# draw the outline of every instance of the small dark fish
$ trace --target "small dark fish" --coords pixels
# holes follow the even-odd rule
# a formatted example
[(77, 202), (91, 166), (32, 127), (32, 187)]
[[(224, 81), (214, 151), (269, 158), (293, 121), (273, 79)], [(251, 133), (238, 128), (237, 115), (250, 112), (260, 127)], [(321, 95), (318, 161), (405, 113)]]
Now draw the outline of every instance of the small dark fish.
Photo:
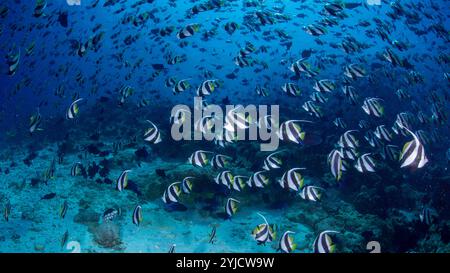
[(167, 177), (166, 172), (166, 170), (162, 169), (157, 169), (156, 168), (155, 173), (160, 177), (166, 178)]
[(213, 226), (211, 233), (209, 235), (210, 239), (209, 237), (209, 243), (213, 244), (215, 242), (216, 236), (216, 226)]
[(69, 236), (69, 233), (66, 229), (66, 231), (63, 235), (61, 241), (61, 247), (64, 247), (67, 241)]
[(170, 248), (168, 252), (169, 253), (175, 253), (175, 250), (176, 244), (173, 244)]
[(58, 17), (58, 21), (62, 27), (67, 28), (68, 26), (68, 12), (64, 11), (65, 12), (60, 12)]
[(56, 193), (52, 193), (54, 192), (47, 194), (40, 198), (42, 199), (39, 200), (49, 200), (54, 198), (55, 196), (56, 198)]

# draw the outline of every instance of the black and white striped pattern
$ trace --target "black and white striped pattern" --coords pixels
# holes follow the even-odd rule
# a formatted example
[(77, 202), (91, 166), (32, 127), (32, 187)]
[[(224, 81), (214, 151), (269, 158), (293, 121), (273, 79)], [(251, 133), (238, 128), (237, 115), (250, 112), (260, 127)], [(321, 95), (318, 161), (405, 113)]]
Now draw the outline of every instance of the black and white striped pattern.
[(340, 152), (339, 150), (333, 149), (328, 156), (328, 162), (330, 165), (332, 175), (334, 176), (337, 181), (339, 181), (340, 180), (342, 176), (343, 166), (343, 159), (342, 161), (343, 156)]
[(77, 162), (72, 166), (71, 171), (71, 176), (77, 176), (81, 173), (82, 167), (82, 166), (81, 162)]
[(211, 161), (211, 165), (212, 167), (217, 169), (221, 168), (225, 168), (226, 166), (232, 158), (228, 156), (220, 154), (215, 154), (217, 155), (214, 155)]
[(259, 213), (257, 214), (264, 219), (264, 223), (259, 225), (253, 230), (252, 235), (256, 241), (260, 244), (264, 244), (268, 242), (272, 242), (274, 235), (273, 231), (269, 225), (265, 217)]
[(269, 181), (268, 177), (263, 174), (266, 171), (260, 171), (253, 174), (252, 175), (247, 182), (247, 185), (250, 187), (254, 186), (258, 188), (264, 188), (267, 184), (268, 186)]
[(333, 122), (334, 125), (339, 128), (345, 129), (347, 126), (347, 125), (343, 119), (344, 118), (337, 117), (339, 118), (336, 118)]
[(126, 170), (122, 172), (117, 180), (116, 187), (117, 188), (119, 192), (125, 189), (128, 183), (128, 173), (132, 171), (130, 170)]
[(237, 203), (239, 203), (241, 202), (233, 198), (228, 198), (225, 208), (226, 213), (228, 216), (229, 217), (233, 216), (236, 213), (237, 209)]
[(373, 115), (376, 117), (381, 117), (384, 113), (384, 109), (382, 105), (381, 104), (381, 100), (383, 99), (377, 98), (366, 98), (364, 101), (362, 108), (368, 115)]
[(208, 153), (213, 153), (211, 152), (201, 150), (197, 150), (199, 151), (195, 151), (188, 159), (188, 162), (194, 166), (203, 167), (205, 167), (208, 163), (208, 159), (206, 155)]
[(279, 181), (281, 187), (285, 189), (290, 189), (296, 191), (298, 191), (303, 187), (304, 179), (299, 172), (300, 170), (304, 170), (306, 168), (292, 168), (283, 174), (282, 178)]
[(225, 118), (225, 125), (224, 127), (226, 131), (234, 132), (238, 130), (243, 130), (249, 128), (250, 124), (250, 115), (246, 114), (243, 108), (244, 107), (236, 107), (236, 108), (229, 110)]
[(173, 203), (177, 203), (180, 201), (178, 200), (180, 193), (181, 195), (181, 189), (180, 191), (179, 184), (182, 182), (174, 182), (164, 191), (162, 199), (164, 203), (169, 204)]
[(179, 81), (173, 86), (172, 90), (174, 94), (178, 94), (185, 91), (186, 90), (190, 87), (190, 85), (188, 81), (190, 79), (184, 79)]
[(82, 98), (78, 98), (80, 99), (75, 100), (69, 107), (66, 113), (66, 118), (69, 119), (74, 119), (78, 113), (78, 104), (76, 104), (84, 99)]
[(303, 187), (299, 194), (302, 199), (315, 202), (320, 200), (322, 193), (323, 189), (319, 187), (313, 186), (308, 185), (308, 186)]
[(375, 172), (375, 167), (376, 167), (375, 163), (373, 159), (370, 155), (372, 154), (368, 153), (365, 153), (367, 154), (363, 154), (360, 158), (359, 157), (355, 165), (355, 167), (358, 171), (362, 173), (369, 172)]
[(271, 118), (271, 115), (266, 115), (262, 117), (261, 117), (258, 122), (258, 127), (261, 129), (272, 130), (273, 126), (277, 125), (276, 126), (278, 127), (278, 124), (275, 124), (275, 123), (274, 119)]
[(285, 83), (282, 87), (283, 92), (291, 96), (299, 96), (301, 92), (300, 88), (296, 84), (292, 83)]
[(338, 142), (338, 145), (343, 148), (350, 148), (354, 149), (358, 147), (359, 145), (358, 141), (357, 140), (353, 134), (352, 136), (352, 132), (358, 132), (355, 130), (348, 130), (350, 131), (346, 131), (340, 138)]
[(432, 223), (432, 217), (431, 212), (429, 208), (424, 207), (419, 215), (420, 222), (428, 226), (430, 226)]
[(355, 89), (354, 87), (349, 85), (346, 85), (342, 87), (342, 90), (344, 94), (350, 102), (352, 105), (356, 105), (358, 103), (358, 99), (359, 97), (356, 91), (356, 87)]
[(282, 151), (280, 151), (269, 154), (266, 158), (265, 157), (263, 169), (268, 171), (272, 169), (277, 169), (281, 168), (282, 164), (282, 160), (275, 156), (281, 152)]
[(183, 193), (188, 194), (192, 191), (192, 188), (193, 184), (191, 180), (195, 178), (193, 177), (185, 177), (182, 182), (182, 189)]
[(132, 220), (133, 224), (137, 225), (138, 227), (140, 223), (141, 223), (143, 219), (142, 214), (142, 207), (139, 205), (137, 205), (133, 211)]
[(385, 125), (379, 125), (381, 126), (377, 126), (375, 131), (374, 133), (376, 137), (382, 140), (384, 140), (390, 142), (392, 140), (392, 136), (389, 132)]
[(319, 103), (326, 103), (328, 99), (322, 94), (324, 93), (318, 92), (313, 92), (310, 97), (312, 101)]
[(313, 101), (306, 101), (302, 106), (302, 108), (310, 114), (318, 118), (322, 118), (322, 112), (319, 106)]
[(215, 90), (216, 86), (216, 80), (205, 80), (207, 81), (203, 81), (199, 87), (197, 89), (197, 96), (204, 96), (209, 95)]
[(302, 144), (303, 141), (305, 137), (305, 132), (302, 132), (301, 127), (296, 123), (305, 122), (309, 122), (311, 121), (297, 120), (290, 120), (283, 122), (280, 127), (278, 134), (279, 138), (284, 141), (289, 141), (293, 142), (297, 144)]
[(290, 253), (294, 250), (295, 250), (296, 245), (293, 242), (293, 240), (290, 234), (294, 234), (294, 232), (290, 231), (286, 231), (282, 236), (279, 243), (279, 250), (280, 250), (285, 253)]
[(355, 160), (357, 158), (358, 154), (355, 149), (349, 148), (340, 148), (340, 152), (341, 154), (343, 159)]
[(338, 233), (340, 233), (339, 232), (331, 230), (325, 230), (318, 235), (315, 240), (313, 246), (314, 253), (332, 253), (335, 251), (335, 247), (329, 234)]
[(428, 162), (428, 158), (426, 157), (424, 147), (421, 143), (416, 135), (406, 127), (404, 128), (413, 136), (413, 140), (405, 144), (401, 152), (400, 157), (401, 168), (409, 166), (415, 168), (422, 168)]
[(156, 125), (152, 122), (148, 120), (146, 121), (152, 125), (152, 128), (147, 129), (147, 130), (144, 135), (144, 140), (153, 144), (156, 144), (162, 141), (161, 139), (160, 132)]
[(245, 186), (246, 182), (246, 180), (249, 178), (245, 176), (234, 176), (233, 182), (232, 184), (232, 188), (237, 191), (242, 191)]
[(224, 185), (230, 189), (233, 181), (233, 176), (230, 171), (222, 171), (216, 176), (215, 180), (216, 184), (220, 184)]
[(314, 87), (312, 88), (318, 92), (332, 92), (335, 88), (336, 86), (333, 81), (332, 81), (328, 79), (322, 79), (324, 80), (315, 81)]

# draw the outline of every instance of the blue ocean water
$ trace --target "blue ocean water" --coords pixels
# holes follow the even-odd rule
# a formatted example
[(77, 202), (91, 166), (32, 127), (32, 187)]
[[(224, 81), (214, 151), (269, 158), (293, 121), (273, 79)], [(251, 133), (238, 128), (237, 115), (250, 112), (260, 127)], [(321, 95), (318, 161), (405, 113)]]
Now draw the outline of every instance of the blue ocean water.
[[(0, 252), (251, 252), (370, 252), (374, 243), (384, 252), (450, 252), (450, 150), (448, 113), (449, 109), (449, 20), (448, 1), (406, 1), (214, 0), (140, 0), (23, 1), (14, 0), (0, 2), (0, 80), (0, 206), (2, 210)], [(174, 140), (173, 127), (190, 119), (192, 129), (196, 128), (194, 117), (194, 97), (201, 96), (205, 107), (219, 106), (228, 119), (205, 115), (201, 131), (208, 129), (214, 121), (230, 123), (247, 132), (268, 122), (272, 136), (280, 139), (279, 147), (263, 152), (260, 145), (265, 141), (236, 137), (233, 130), (215, 130), (216, 140)], [(279, 116), (228, 115), (226, 105), (279, 106)], [(188, 106), (193, 113), (172, 111), (179, 104)]]

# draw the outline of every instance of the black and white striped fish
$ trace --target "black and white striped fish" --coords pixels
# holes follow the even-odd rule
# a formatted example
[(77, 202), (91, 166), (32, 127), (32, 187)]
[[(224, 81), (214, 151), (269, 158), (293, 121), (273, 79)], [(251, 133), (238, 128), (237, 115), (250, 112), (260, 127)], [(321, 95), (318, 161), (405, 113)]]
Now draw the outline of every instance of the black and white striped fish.
[(244, 130), (250, 127), (250, 125), (254, 123), (252, 119), (251, 115), (245, 112), (244, 108), (242, 106), (238, 106), (228, 111), (225, 118), (225, 124), (224, 129), (227, 131), (234, 132), (238, 130)]
[(294, 234), (294, 232), (290, 231), (286, 231), (282, 236), (279, 243), (278, 250), (283, 252), (285, 253), (289, 253), (293, 252), (296, 248), (298, 246), (294, 243), (293, 238), (290, 234)]
[(271, 115), (266, 115), (262, 117), (261, 117), (258, 122), (258, 128), (272, 131), (272, 128), (278, 128), (278, 124), (277, 121), (274, 120)]
[(246, 182), (248, 179), (248, 177), (244, 176), (234, 176), (232, 183), (232, 188), (237, 191), (242, 191), (246, 184)]
[(321, 198), (323, 189), (319, 187), (313, 186), (308, 185), (308, 186), (303, 187), (299, 194), (302, 199), (315, 202), (320, 200)]
[(342, 156), (343, 159), (355, 160), (358, 156), (356, 149), (348, 148), (340, 148), (340, 152)]
[(352, 79), (354, 79), (358, 77), (364, 77), (366, 76), (366, 72), (364, 68), (357, 64), (351, 64), (347, 66), (346, 66), (344, 70), (344, 75)]
[(301, 170), (305, 170), (305, 168), (292, 168), (283, 174), (282, 178), (279, 181), (281, 187), (285, 189), (291, 189), (295, 191), (298, 191), (303, 187), (304, 183), (304, 179), (301, 175), (299, 171)]
[(190, 83), (188, 81), (191, 79), (184, 79), (180, 80), (174, 85), (172, 89), (173, 93), (174, 94), (178, 94), (183, 92), (190, 88)]
[(147, 129), (147, 130), (144, 135), (144, 140), (153, 144), (156, 144), (162, 141), (159, 129), (157, 127), (154, 123), (148, 120), (147, 120), (152, 126), (151, 128)]
[(342, 87), (342, 91), (347, 98), (350, 102), (352, 105), (356, 105), (358, 102), (359, 97), (357, 93), (356, 88), (353, 88), (355, 87), (348, 85), (346, 85)]
[(252, 231), (252, 235), (255, 240), (256, 240), (258, 244), (264, 244), (268, 242), (272, 242), (275, 238), (276, 233), (275, 232), (273, 227), (269, 225), (269, 224), (264, 216), (259, 213), (257, 214), (264, 219), (264, 223), (259, 225)]
[(366, 153), (359, 157), (355, 165), (355, 167), (358, 171), (362, 173), (369, 172), (375, 172), (375, 169), (376, 165), (374, 159), (372, 158), (370, 153)]
[(278, 135), (281, 140), (285, 141), (289, 141), (293, 142), (297, 144), (302, 144), (305, 137), (305, 132), (303, 132), (301, 128), (297, 123), (304, 122), (309, 122), (311, 121), (301, 120), (289, 120), (282, 123), (279, 129)]
[(362, 129), (369, 129), (370, 127), (370, 125), (368, 121), (364, 120), (360, 120), (358, 124), (358, 126)]
[(319, 103), (325, 103), (328, 101), (328, 97), (327, 99), (323, 94), (324, 93), (318, 92), (313, 92), (310, 97), (312, 101)]
[(200, 119), (196, 121), (194, 125), (194, 129), (196, 132), (200, 132), (206, 135), (207, 134), (211, 133), (214, 126), (214, 117), (210, 116), (205, 116)]
[(188, 194), (192, 191), (193, 184), (192, 179), (194, 179), (194, 177), (185, 177), (182, 181), (182, 189), (183, 193)]
[(339, 181), (341, 179), (342, 175), (342, 171), (344, 170), (343, 165), (343, 156), (340, 152), (339, 150), (333, 149), (328, 156), (328, 162), (330, 166), (332, 175), (334, 176), (337, 181)]
[(199, 151), (195, 151), (188, 159), (188, 162), (194, 166), (203, 167), (204, 167), (208, 164), (209, 160), (206, 154), (212, 154), (212, 152), (201, 150), (197, 150)]
[(342, 129), (346, 129), (347, 125), (343, 119), (344, 118), (339, 117), (337, 118), (333, 121), (333, 124), (337, 127)]
[(374, 133), (376, 137), (382, 140), (384, 140), (390, 142), (392, 140), (392, 136), (388, 130), (385, 125), (381, 125), (377, 126), (375, 131)]
[(301, 91), (298, 85), (293, 83), (285, 83), (282, 87), (283, 92), (284, 92), (290, 96), (295, 96), (293, 97), (300, 96), (301, 92)]
[(420, 168), (424, 167), (428, 160), (426, 156), (424, 147), (416, 135), (412, 131), (405, 127), (404, 128), (413, 136), (413, 140), (409, 141), (410, 142), (405, 143), (401, 152), (400, 157), (401, 168), (405, 167)]
[(380, 117), (384, 115), (384, 108), (382, 104), (381, 103), (382, 99), (378, 98), (366, 98), (364, 101), (362, 108), (365, 112), (365, 113), (369, 115), (373, 115), (376, 117)]
[(426, 207), (424, 207), (421, 211), (419, 215), (420, 222), (428, 226), (431, 226), (433, 221), (433, 216), (430, 209)]
[(232, 217), (237, 211), (237, 203), (239, 203), (241, 202), (233, 198), (228, 198), (225, 208), (225, 211), (228, 216), (228, 217)]
[(213, 92), (214, 92), (216, 88), (218, 85), (217, 80), (206, 80), (201, 83), (201, 84), (197, 89), (197, 96), (205, 96), (209, 95)]
[(122, 172), (117, 180), (116, 187), (119, 191), (119, 192), (123, 190), (127, 187), (128, 183), (128, 173), (132, 171), (130, 170), (126, 170)]
[(230, 171), (222, 171), (216, 176), (215, 180), (216, 184), (220, 185), (220, 184), (224, 185), (229, 188), (231, 188), (232, 183), (234, 178)]
[(170, 184), (166, 190), (164, 191), (162, 199), (165, 204), (178, 203), (179, 201), (178, 199), (181, 193), (181, 188), (180, 190), (179, 184), (182, 182), (175, 182), (171, 184)]
[(328, 79), (321, 79), (323, 80), (315, 81), (314, 87), (312, 88), (318, 92), (323, 92), (321, 93), (327, 92), (331, 92), (336, 88), (336, 84), (332, 81)]
[(395, 92), (399, 99), (401, 100), (405, 100), (410, 98), (410, 94), (405, 90), (400, 88), (401, 89), (399, 89)]
[(175, 253), (175, 250), (176, 244), (172, 244), (172, 245), (169, 250), (168, 253)]
[(267, 171), (260, 171), (250, 175), (252, 176), (248, 179), (247, 184), (249, 187), (253, 187), (254, 186), (258, 188), (263, 188), (268, 185), (269, 181), (269, 178), (262, 173), (266, 172)]
[(69, 119), (74, 119), (77, 115), (79, 112), (78, 102), (82, 101), (83, 99), (84, 98), (80, 98), (71, 103), (71, 104), (68, 109), (66, 113), (66, 118)]
[(212, 159), (211, 162), (211, 166), (216, 169), (225, 168), (229, 163), (229, 162), (232, 158), (232, 157), (220, 154), (215, 154)]
[(371, 147), (377, 148), (378, 147), (382, 147), (383, 145), (382, 141), (378, 138), (376, 137), (374, 132), (370, 131), (367, 131), (364, 137), (367, 141)]
[(281, 168), (282, 164), (282, 160), (279, 157), (275, 156), (283, 151), (278, 151), (273, 153), (272, 153), (267, 156), (264, 161), (264, 164), (263, 169), (268, 171), (272, 169), (277, 169)]
[(352, 133), (353, 132), (357, 132), (357, 130), (348, 130), (339, 138), (338, 145), (343, 148), (350, 148), (355, 149), (359, 146), (359, 142), (358, 141)]
[[(402, 112), (398, 114), (397, 114), (395, 122), (396, 128), (399, 130), (405, 130), (407, 127), (408, 129), (412, 128), (411, 125), (413, 117), (411, 113), (407, 112)], [(398, 133), (399, 132), (395, 133), (398, 134)], [(394, 131), (394, 126), (393, 129)], [(406, 135), (405, 133), (404, 135)]]
[(319, 119), (323, 117), (322, 109), (313, 101), (309, 100), (311, 101), (306, 101), (301, 107), (311, 115), (314, 116)]
[(71, 171), (71, 176), (77, 176), (81, 174), (82, 170), (82, 166), (81, 162), (77, 162), (72, 166)]
[(142, 211), (142, 207), (139, 205), (137, 205), (133, 211), (132, 217), (132, 221), (135, 225), (139, 226), (140, 224), (143, 220)]
[(329, 234), (339, 233), (339, 232), (331, 230), (326, 230), (322, 232), (316, 237), (316, 238), (313, 244), (313, 249), (314, 253), (333, 253), (336, 251), (336, 247), (333, 242), (332, 239)]

